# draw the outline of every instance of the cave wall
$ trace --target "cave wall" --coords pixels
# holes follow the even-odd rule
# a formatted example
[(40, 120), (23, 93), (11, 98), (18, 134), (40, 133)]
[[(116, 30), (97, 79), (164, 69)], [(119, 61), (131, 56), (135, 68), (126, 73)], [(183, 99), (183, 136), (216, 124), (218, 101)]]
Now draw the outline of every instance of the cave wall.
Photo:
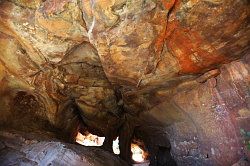
[(39, 165), (71, 165), (75, 166), (80, 165), (89, 165), (102, 166), (106, 165), (115, 166), (127, 166), (126, 162), (123, 161), (111, 154), (99, 148), (93, 147), (83, 147), (79, 148), (79, 146), (62, 142), (54, 138), (52, 133), (44, 133), (32, 132), (28, 134), (23, 132), (13, 131), (0, 131), (0, 166), (9, 165), (28, 165), (32, 166)]
[(226, 65), (221, 68), (221, 74), (217, 77), (212, 79), (188, 92), (182, 92), (176, 95), (173, 99), (173, 101), (186, 118), (187, 120), (175, 123), (168, 127), (169, 136), (172, 138), (172, 145), (175, 156), (180, 156), (180, 163), (196, 163), (199, 165), (204, 165), (209, 163), (211, 165), (231, 165), (236, 161), (246, 155), (249, 157), (249, 136), (245, 133), (249, 131), (249, 123), (250, 119), (249, 112), (249, 62), (243, 61), (238, 61)]
[(249, 56), (245, 56), (242, 60), (232, 62), (228, 64), (224, 65), (220, 68), (221, 73), (217, 76), (209, 79), (204, 83), (195, 85), (190, 89), (185, 88), (178, 92), (173, 96), (169, 98), (169, 94), (168, 90), (159, 90), (154, 97), (162, 101), (148, 111), (144, 112), (139, 115), (139, 126), (143, 126), (136, 130), (136, 135), (142, 135), (138, 137), (148, 143), (168, 147), (168, 143), (162, 139), (169, 139), (171, 146), (171, 152), (175, 159), (178, 165), (232, 165), (237, 162), (249, 158), (249, 135), (246, 133), (249, 132)]
[(173, 155), (179, 165), (230, 165), (249, 155), (249, 45), (250, 37), (249, 20), (249, 0), (136, 0), (132, 1), (118, 0), (104, 0), (100, 1), (78, 0), (37, 0), (33, 1), (25, 0), (1, 0), (0, 6), (0, 128), (13, 128), (24, 131), (49, 130), (67, 138), (72, 136), (79, 125), (84, 123), (92, 132), (102, 136), (113, 137), (117, 135), (121, 127), (125, 126), (123, 135), (132, 137), (133, 127), (146, 125), (160, 126), (159, 130), (167, 135), (166, 139), (170, 139)]

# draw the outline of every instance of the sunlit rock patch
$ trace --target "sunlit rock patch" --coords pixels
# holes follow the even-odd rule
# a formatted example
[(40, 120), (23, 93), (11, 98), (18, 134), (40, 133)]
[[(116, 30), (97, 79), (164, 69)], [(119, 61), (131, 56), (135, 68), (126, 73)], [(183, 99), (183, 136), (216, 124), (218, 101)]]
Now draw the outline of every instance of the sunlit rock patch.
[(147, 158), (148, 154), (138, 145), (133, 143), (131, 144), (132, 158), (133, 160), (138, 163), (146, 162), (147, 160)]
[(90, 133), (85, 133), (83, 136), (82, 134), (78, 132), (77, 136), (76, 137), (76, 142), (82, 145), (87, 146), (102, 146), (105, 139), (105, 137), (99, 137)]
[[(149, 163), (148, 156), (149, 155), (145, 148), (145, 146), (142, 142), (138, 142), (138, 139), (137, 141), (133, 141), (131, 144), (132, 159), (136, 165), (136, 163)], [(76, 136), (75, 140), (77, 143), (85, 146), (102, 146), (105, 139), (105, 137), (100, 137), (96, 135), (94, 135), (88, 132), (86, 132), (83, 134), (82, 135), (79, 131)], [(119, 137), (117, 137), (113, 142), (113, 150), (114, 154), (118, 155), (120, 154), (119, 143)], [(144, 150), (143, 148), (144, 146)]]

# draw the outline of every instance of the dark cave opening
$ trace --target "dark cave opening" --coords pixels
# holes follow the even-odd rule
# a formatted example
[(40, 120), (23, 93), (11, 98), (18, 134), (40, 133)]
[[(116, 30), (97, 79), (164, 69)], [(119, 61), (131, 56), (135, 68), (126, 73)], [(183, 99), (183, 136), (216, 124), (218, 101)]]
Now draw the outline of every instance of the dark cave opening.
[[(130, 143), (130, 150), (131, 150), (128, 155), (129, 155), (130, 160), (126, 162), (130, 162), (134, 166), (174, 166), (177, 164), (176, 163), (170, 152), (171, 148), (169, 143), (165, 144), (158, 138), (163, 136), (162, 135), (162, 134), (157, 137), (153, 137), (148, 135), (148, 133), (141, 134), (142, 130), (140, 130), (136, 129)], [(85, 131), (78, 131), (77, 136), (76, 134), (75, 142), (84, 146), (95, 146), (100, 147), (102, 148), (105, 141), (105, 137), (104, 136), (100, 136), (93, 134), (86, 129)], [(121, 158), (120, 153), (120, 146), (119, 137), (117, 137), (113, 139), (112, 147), (113, 151), (112, 151), (115, 155), (119, 155)], [(152, 134), (155, 132), (149, 130)], [(157, 130), (153, 130), (156, 132), (157, 134)]]
[[(131, 158), (133, 165), (140, 166), (147, 166), (150, 164), (149, 157), (149, 153), (146, 147), (144, 142), (142, 140), (135, 138), (133, 138), (131, 142)], [(75, 141), (75, 142), (81, 145), (86, 146), (91, 146), (102, 147), (105, 140), (105, 137), (102, 137), (91, 133), (87, 130), (83, 131), (85, 132), (79, 131), (78, 132), (76, 136)], [(113, 140), (112, 149), (113, 147), (113, 153), (117, 155), (120, 155), (119, 141), (119, 137), (117, 137), (117, 138)]]
[(155, 125), (151, 125), (149, 124), (147, 125), (135, 127), (134, 132), (134, 136), (131, 143), (136, 142), (141, 147), (145, 150), (146, 154), (145, 163), (147, 163), (148, 161), (149, 166), (175, 166), (177, 165), (175, 160), (171, 153), (171, 145), (168, 136), (162, 127)]

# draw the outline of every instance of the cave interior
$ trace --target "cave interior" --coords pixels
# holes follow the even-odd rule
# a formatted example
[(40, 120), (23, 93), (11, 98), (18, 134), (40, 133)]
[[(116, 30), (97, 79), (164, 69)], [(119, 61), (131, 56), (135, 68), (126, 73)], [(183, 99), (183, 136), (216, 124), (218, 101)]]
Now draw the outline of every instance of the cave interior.
[(24, 165), (55, 166), (67, 165), (78, 166), (178, 166), (250, 166), (250, 23), (250, 0), (244, 0), (0, 0), (0, 166)]

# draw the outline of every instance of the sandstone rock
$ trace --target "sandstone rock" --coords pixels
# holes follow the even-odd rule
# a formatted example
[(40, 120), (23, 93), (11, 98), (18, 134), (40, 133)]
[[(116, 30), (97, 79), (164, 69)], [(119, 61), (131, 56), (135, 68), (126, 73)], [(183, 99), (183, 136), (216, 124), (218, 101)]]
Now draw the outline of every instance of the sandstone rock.
[[(173, 154), (178, 165), (232, 165), (244, 157), (244, 153), (249, 157), (246, 143), (250, 139), (245, 135), (250, 131), (249, 124), (249, 80), (250, 61), (249, 54), (249, 3), (245, 0), (142, 0), (103, 0), (99, 1), (89, 0), (34, 0), (0, 1), (0, 126), (4, 128), (14, 128), (28, 133), (39, 130), (52, 132), (62, 141), (74, 140), (74, 134), (83, 127), (96, 134), (105, 136), (109, 146), (113, 139), (119, 135), (124, 137), (121, 142), (123, 148), (121, 158), (128, 160), (134, 128), (142, 125), (154, 127), (170, 139)], [(10, 159), (3, 161), (9, 163), (21, 163), (33, 165), (47, 161), (46, 155), (40, 154), (44, 161), (38, 159), (29, 152), (28, 159), (24, 154), (29, 150), (40, 151), (35, 148), (49, 145), (54, 146), (61, 161), (53, 157), (54, 163), (69, 162), (61, 155), (64, 150), (76, 163), (80, 163), (82, 151), (75, 155), (75, 151), (70, 148), (63, 149), (63, 143), (55, 142), (30, 143), (26, 141), (28, 150), (13, 149), (14, 145), (6, 147), (7, 153), (1, 154)], [(163, 140), (154, 138), (158, 144), (148, 146), (158, 146)], [(109, 164), (97, 161), (90, 164)], [(21, 146), (20, 142), (21, 138), (16, 143)], [(47, 148), (48, 153), (53, 149)]]
[[(0, 150), (0, 165), (36, 165), (86, 165), (107, 166), (105, 165), (116, 166), (126, 166), (127, 164), (123, 161), (111, 154), (103, 150), (97, 148), (87, 147), (59, 142), (56, 140), (49, 137), (45, 139), (38, 134), (33, 134), (33, 136), (28, 138), (22, 133), (12, 133), (1, 131), (0, 136), (1, 142), (5, 144), (5, 148)], [(26, 144), (27, 140), (31, 142)]]

